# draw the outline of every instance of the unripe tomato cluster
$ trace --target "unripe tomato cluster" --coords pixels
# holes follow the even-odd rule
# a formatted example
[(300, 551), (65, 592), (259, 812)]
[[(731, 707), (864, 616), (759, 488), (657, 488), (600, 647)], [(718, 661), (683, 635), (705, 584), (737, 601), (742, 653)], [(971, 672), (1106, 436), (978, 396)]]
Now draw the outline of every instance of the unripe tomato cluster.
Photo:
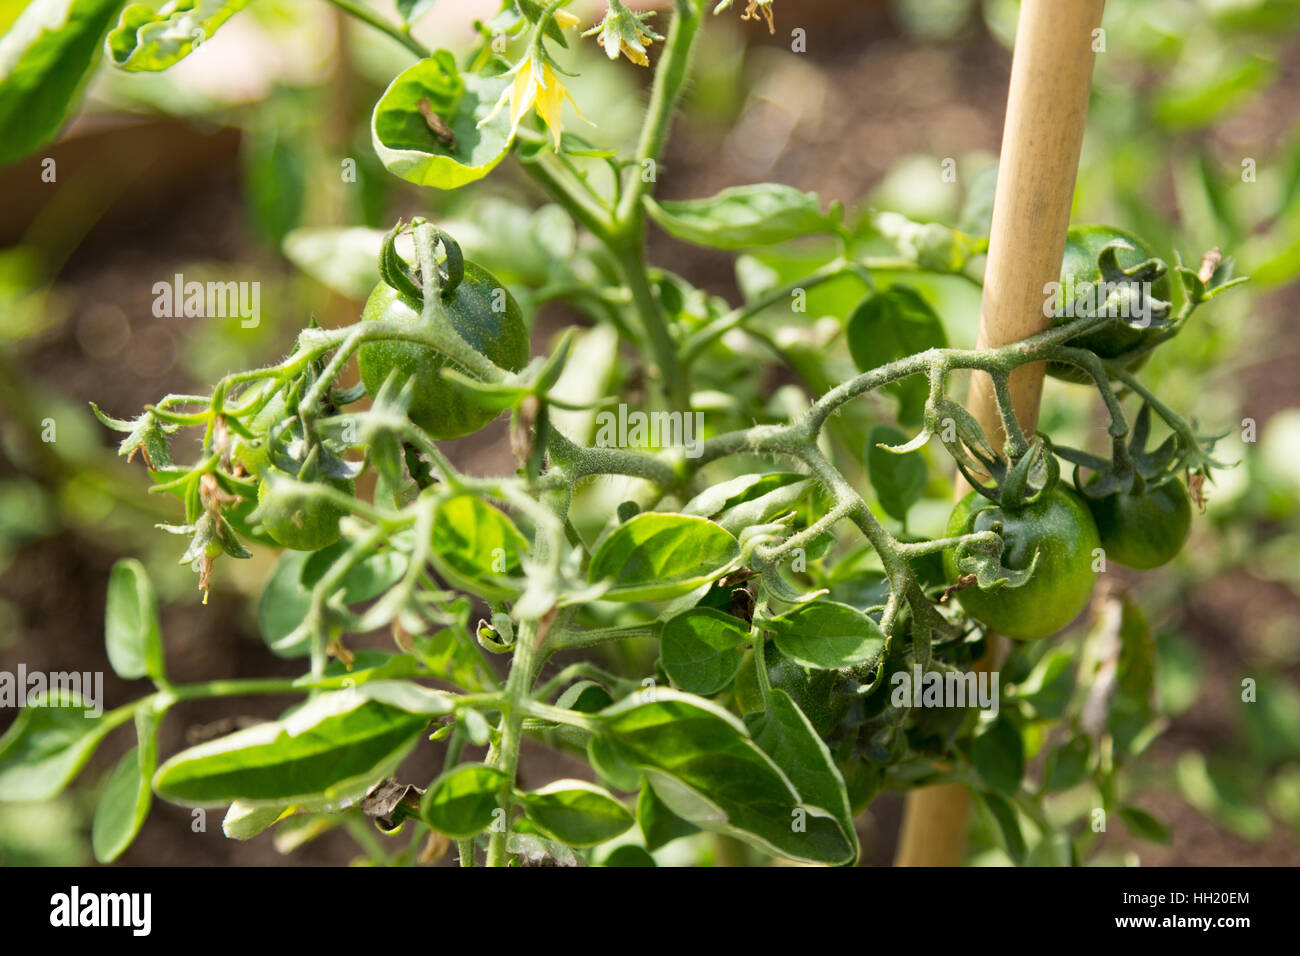
[[(1037, 555), (1038, 563), (1029, 581), (1020, 587), (964, 588), (955, 593), (965, 613), (994, 631), (1016, 639), (1033, 640), (1055, 633), (1076, 617), (1088, 603), (1101, 566), (1098, 558), (1143, 571), (1166, 564), (1181, 550), (1190, 532), (1191, 510), (1186, 487), (1174, 477), (1152, 486), (1138, 479), (1131, 490), (1095, 498), (1056, 486), (1021, 508), (1007, 509), (972, 491), (955, 506), (948, 524), (948, 537), (993, 529), (1004, 539), (1003, 567), (1025, 571)], [(1116, 258), (1120, 269), (1132, 269), (1153, 258), (1153, 252), (1140, 238), (1112, 226), (1073, 226), (1068, 233), (1060, 280), (1068, 304), (1078, 289), (1104, 281), (1098, 259), (1107, 245), (1118, 240), (1132, 248), (1119, 248)], [(1113, 359), (1149, 343), (1158, 330), (1118, 321), (1071, 341), (1070, 345), (1088, 349), (1104, 359)], [(1054, 376), (1072, 381), (1090, 381), (1078, 368), (1054, 362), (1048, 368)], [(1169, 281), (1163, 274), (1141, 293), (1165, 301), (1169, 295)], [(960, 577), (953, 550), (943, 552), (946, 579), (954, 585)], [(1063, 308), (1055, 321), (1059, 326), (1074, 317)]]
[[(340, 538), (339, 522), (346, 512), (271, 462), (272, 427), (286, 415), (284, 395), (277, 393), (250, 422), (253, 437), (236, 439), (232, 452), (248, 474), (259, 478), (257, 515), (266, 534), (283, 547), (311, 552), (325, 548)], [(359, 372), (369, 394), (375, 395), (392, 374), (399, 388), (409, 382), (412, 391), (408, 417), (434, 439), (449, 439), (471, 434), (486, 425), (497, 413), (474, 404), (461, 389), (439, 376), (447, 357), (431, 347), (408, 341), (385, 340), (363, 344), (358, 353)], [(442, 296), (443, 311), (454, 329), (476, 350), (505, 370), (518, 371), (529, 361), (528, 335), (519, 306), (502, 283), (475, 263), (465, 262), (463, 277)], [(405, 299), (395, 288), (382, 282), (374, 288), (365, 305), (362, 320), (414, 325), (424, 322), (419, 304)], [(354, 491), (353, 481), (328, 477), (327, 484), (350, 496)]]
[[(1175, 478), (1157, 486), (1098, 498), (1085, 498), (1059, 485), (1020, 509), (1005, 509), (971, 490), (953, 509), (946, 534), (955, 536), (990, 530), (998, 531), (1004, 542), (1003, 565), (1012, 570), (1026, 570), (1037, 554), (1038, 563), (1029, 581), (1020, 587), (966, 588), (955, 593), (965, 613), (991, 629), (1012, 638), (1031, 640), (1049, 636), (1067, 625), (1086, 607), (1098, 577), (1100, 555), (1107, 561), (1143, 571), (1168, 563), (1181, 549), (1190, 531), (1191, 510), (1186, 488)], [(952, 585), (960, 578), (953, 551), (944, 551), (945, 576)]]

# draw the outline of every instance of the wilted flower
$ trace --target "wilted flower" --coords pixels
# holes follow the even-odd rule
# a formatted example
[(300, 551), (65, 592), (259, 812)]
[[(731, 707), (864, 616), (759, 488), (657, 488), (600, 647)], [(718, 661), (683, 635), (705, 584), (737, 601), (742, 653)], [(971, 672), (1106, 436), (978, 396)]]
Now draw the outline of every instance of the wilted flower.
[[(742, 20), (759, 19), (760, 11), (768, 24), (770, 34), (775, 34), (774, 16), (772, 9), (773, 0), (747, 0), (747, 6), (742, 16)], [(715, 15), (731, 7), (735, 0), (721, 0), (714, 9)]]
[(587, 36), (599, 33), (602, 46), (610, 59), (616, 59), (621, 51), (632, 62), (642, 66), (649, 66), (646, 49), (653, 41), (663, 40), (663, 36), (654, 31), (645, 21), (655, 13), (636, 14), (626, 8), (620, 0), (610, 0), (606, 16), (598, 25), (582, 35)]

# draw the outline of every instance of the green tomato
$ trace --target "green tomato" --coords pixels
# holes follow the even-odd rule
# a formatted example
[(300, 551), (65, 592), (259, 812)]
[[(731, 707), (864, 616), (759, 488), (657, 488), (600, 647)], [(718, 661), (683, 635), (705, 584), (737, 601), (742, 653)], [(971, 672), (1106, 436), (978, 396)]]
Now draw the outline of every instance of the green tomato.
[(1146, 570), (1166, 564), (1178, 554), (1189, 536), (1192, 516), (1188, 495), (1181, 481), (1174, 479), (1155, 487), (1148, 487), (1141, 494), (1119, 493), (1098, 499), (1085, 498), (1099, 531), (1101, 545), (1108, 560), (1133, 569)]
[[(1036, 570), (1025, 584), (1014, 589), (1004, 585), (985, 590), (973, 585), (955, 593), (965, 612), (992, 630), (1015, 639), (1032, 640), (1053, 634), (1071, 622), (1087, 605), (1099, 573), (1093, 568), (1094, 550), (1100, 547), (1099, 534), (1090, 513), (1075, 493), (1058, 485), (1022, 508), (1005, 510), (972, 490), (955, 507), (948, 522), (948, 537), (995, 529), (1004, 540), (1003, 565), (1012, 570), (1028, 569), (1036, 551), (1039, 555)], [(945, 578), (955, 584), (959, 576), (952, 549), (943, 552)]]
[(246, 473), (261, 478), (269, 467), (269, 432), (272, 426), (284, 418), (287, 413), (286, 402), (282, 391), (277, 391), (249, 421), (247, 426), (253, 436), (249, 438), (236, 434), (233, 438), (231, 448), (232, 458), (242, 464)]
[[(346, 512), (333, 504), (307, 493), (299, 487), (289, 483), (290, 476), (270, 467), (258, 488), (258, 517), (267, 534), (283, 547), (304, 551), (318, 551), (334, 543), (340, 536), (339, 522)], [(353, 481), (343, 479), (327, 479), (328, 484), (350, 495), (354, 493)]]
[(258, 519), (254, 517), (258, 504), (256, 500), (242, 498), (236, 503), (224, 509), (222, 514), (240, 537), (268, 547), (275, 547), (280, 544), (267, 532)]
[[(1084, 285), (1103, 281), (1097, 258), (1111, 240), (1120, 239), (1132, 246), (1131, 250), (1118, 250), (1117, 261), (1122, 268), (1129, 269), (1154, 257), (1154, 252), (1142, 239), (1122, 229), (1100, 225), (1082, 225), (1069, 228), (1060, 276), (1063, 297), (1061, 309), (1054, 321), (1055, 326), (1065, 324), (1078, 317), (1066, 315), (1066, 308), (1075, 298), (1074, 294)], [(1160, 332), (1154, 328), (1139, 329), (1117, 322), (1072, 340), (1067, 344), (1088, 349), (1103, 358), (1112, 358), (1142, 345)], [(1064, 363), (1049, 363), (1049, 372), (1056, 377), (1073, 382), (1086, 383), (1092, 380), (1081, 368)], [(1152, 284), (1151, 296), (1168, 302), (1170, 295), (1169, 280), (1167, 274)], [(1131, 365), (1134, 369), (1142, 364), (1144, 357)]]
[(245, 473), (260, 478), (264, 475), (269, 465), (269, 456), (268, 441), (266, 435), (261, 435), (251, 438), (246, 438), (237, 435), (232, 442), (231, 457), (242, 465)]
[[(364, 343), (359, 350), (358, 361), (361, 378), (371, 396), (376, 394), (392, 371), (397, 370), (399, 386), (409, 380), (414, 383), (409, 419), (435, 439), (449, 439), (468, 435), (482, 428), (499, 414), (476, 405), (461, 388), (440, 378), (439, 371), (449, 360), (437, 350), (415, 343), (390, 340)], [(529, 340), (520, 309), (504, 285), (480, 266), (466, 261), (463, 278), (443, 304), (452, 325), (469, 344), (504, 370), (519, 371), (529, 361)], [(418, 324), (422, 320), (418, 311), (392, 287), (382, 282), (373, 289), (363, 311), (362, 320), (385, 320), (405, 324)]]
[[(834, 690), (839, 675), (834, 671), (808, 669), (783, 655), (773, 643), (765, 645), (764, 656), (770, 686), (786, 691), (795, 703), (808, 718), (819, 735), (825, 737), (835, 730), (848, 711), (850, 702), (848, 698)], [(735, 681), (735, 701), (741, 715), (763, 710), (763, 702), (752, 652), (746, 651)]]

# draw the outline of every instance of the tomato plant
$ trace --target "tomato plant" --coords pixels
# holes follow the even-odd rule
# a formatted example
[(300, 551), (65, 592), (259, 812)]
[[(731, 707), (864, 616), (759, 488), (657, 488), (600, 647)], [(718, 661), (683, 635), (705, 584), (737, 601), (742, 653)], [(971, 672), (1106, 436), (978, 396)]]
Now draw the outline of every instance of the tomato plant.
[[(392, 175), (429, 191), (463, 190), (503, 166), (521, 171), (549, 196), (550, 205), (467, 222), (422, 215), (382, 233), (324, 235), (323, 282), (359, 267), (372, 290), (356, 323), (303, 329), (282, 361), (223, 376), (207, 395), (167, 394), (133, 420), (96, 413), (184, 511), (176, 525), (205, 596), (223, 565), (271, 542), (286, 546), (263, 592), (258, 621), (270, 651), (303, 662), (301, 677), (177, 684), (168, 679), (152, 585), (136, 561), (114, 569), (105, 621), (109, 659), (123, 678), (151, 677), (157, 690), (92, 719), (71, 708), (27, 709), (0, 742), (0, 799), (44, 799), (66, 787), (109, 731), (133, 723), (139, 742), (104, 794), (95, 826), (95, 852), (108, 861), (129, 845), (155, 796), (181, 805), (226, 807), (225, 834), (241, 841), (290, 822), (373, 824), (386, 836), (408, 827), (423, 843), (385, 844), (388, 860), (430, 860), (454, 840), (462, 863), (624, 862), (705, 830), (736, 838), (768, 857), (847, 865), (860, 853), (853, 818), (880, 791), (956, 781), (976, 789), (1015, 861), (1027, 856), (1020, 815), (1035, 822), (1043, 853), (1061, 849), (1026, 780), (1024, 740), (1088, 693), (1087, 656), (1038, 641), (1015, 647), (1002, 670), (1014, 706), (980, 718), (969, 703), (930, 703), (923, 679), (968, 673), (998, 633), (1033, 640), (1066, 630), (1094, 593), (1096, 551), (1138, 568), (1180, 547), (1186, 521), (1161, 511), (1184, 481), (1200, 488), (1218, 468), (1213, 444), (1137, 378), (1139, 361), (1185, 327), (1199, 307), (1236, 283), (1228, 257), (1171, 269), (1135, 236), (1105, 226), (1071, 231), (1062, 273), (1072, 284), (1054, 329), (989, 350), (952, 347), (928, 280), (981, 284), (987, 236), (880, 211), (854, 210), (776, 182), (733, 186), (710, 197), (671, 200), (656, 196), (665, 143), (706, 14), (703, 0), (677, 0), (665, 33), (617, 0), (592, 30), (606, 54), (655, 71), (635, 145), (600, 144), (589, 129), (564, 129), (565, 52), (580, 40), (565, 1), (506, 0), (470, 51), (427, 50), (406, 30), (350, 4), (345, 8), (416, 56), (377, 98), (370, 128), (374, 153)], [(1007, 390), (1012, 372), (1042, 362), (1089, 386), (1106, 417), (1109, 449), (1072, 449), (1020, 428)], [(127, 7), (106, 39), (112, 65), (129, 73), (165, 70), (192, 51), (184, 25), (215, 32), (239, 5), (216, 3), (198, 9)], [(300, 694), (305, 700), (274, 720), (163, 756), (157, 728), (177, 701), (242, 694)], [(743, 300), (735, 305), (646, 260), (650, 225), (686, 244), (735, 253)], [(482, 431), (505, 416), (514, 472), (473, 474), (438, 442)], [(598, 781), (525, 782), (518, 767), (525, 739), (582, 756)], [(966, 372), (993, 380), (1006, 438), (1001, 448), (948, 392)], [(945, 453), (971, 488), (943, 530), (915, 507), (933, 483), (950, 499)], [(1093, 743), (1062, 775), (1090, 781), (1112, 807), (1117, 756)], [(431, 738), (443, 744), (444, 769), (432, 780), (407, 780), (402, 762)], [(548, 340), (535, 314), (548, 301), (568, 304), (584, 321)], [(796, 384), (767, 395), (755, 368), (773, 358)], [(1141, 688), (1124, 688), (1115, 705), (1157, 727)], [(349, 649), (350, 639), (377, 631), (392, 637), (387, 651)], [(200, 437), (194, 460), (174, 462), (177, 432)], [(1060, 482), (1060, 460), (1092, 473), (1072, 492)], [(1126, 604), (1127, 650), (1151, 639)], [(761, 0), (743, 12), (771, 24), (778, 4)], [(36, 71), (45, 39), (26, 52)], [(343, 383), (355, 356), (361, 383)]]

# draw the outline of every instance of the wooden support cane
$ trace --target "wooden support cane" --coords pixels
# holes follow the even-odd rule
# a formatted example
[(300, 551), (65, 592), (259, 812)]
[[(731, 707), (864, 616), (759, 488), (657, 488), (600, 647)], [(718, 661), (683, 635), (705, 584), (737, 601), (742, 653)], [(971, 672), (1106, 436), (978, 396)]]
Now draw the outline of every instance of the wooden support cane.
[[(1104, 0), (1023, 0), (1019, 13), (986, 270), (977, 348), (997, 347), (1050, 328), (1052, 319), (1044, 315), (1045, 285), (1059, 278), (1086, 116), (1094, 58), (1094, 32), (1101, 24)], [(962, 785), (944, 785), (912, 790), (905, 805), (896, 864), (902, 866), (959, 865), (963, 860), (971, 802), (970, 792)], [(1028, 436), (1036, 425), (1045, 368), (1041, 363), (1016, 369), (1010, 376), (1010, 391), (1018, 421)], [(972, 377), (967, 406), (996, 447), (1004, 440), (990, 377), (978, 371)], [(995, 640), (976, 669), (985, 671), (994, 665)], [(959, 496), (968, 489), (959, 481)]]

